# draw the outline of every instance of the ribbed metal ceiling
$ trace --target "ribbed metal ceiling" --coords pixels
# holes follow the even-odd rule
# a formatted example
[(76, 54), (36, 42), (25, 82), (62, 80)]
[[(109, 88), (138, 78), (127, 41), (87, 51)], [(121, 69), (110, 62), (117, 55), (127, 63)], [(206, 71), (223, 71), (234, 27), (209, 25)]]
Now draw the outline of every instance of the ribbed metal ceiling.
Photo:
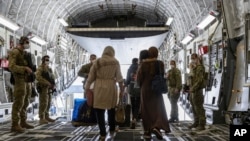
[(209, 12), (213, 7), (214, 0), (0, 0), (0, 13), (24, 27), (16, 32), (19, 35), (24, 35), (30, 32), (39, 36), (49, 42), (55, 41), (57, 33), (65, 32), (63, 26), (56, 20), (60, 17), (66, 19), (70, 22), (75, 23), (91, 22), (100, 19), (117, 15), (135, 14), (133, 15), (147, 20), (147, 22), (163, 22), (167, 21), (168, 17), (174, 17), (174, 20), (171, 26), (172, 30), (176, 33), (179, 40), (180, 40), (184, 37), (186, 33), (195, 28), (196, 24), (200, 22)]

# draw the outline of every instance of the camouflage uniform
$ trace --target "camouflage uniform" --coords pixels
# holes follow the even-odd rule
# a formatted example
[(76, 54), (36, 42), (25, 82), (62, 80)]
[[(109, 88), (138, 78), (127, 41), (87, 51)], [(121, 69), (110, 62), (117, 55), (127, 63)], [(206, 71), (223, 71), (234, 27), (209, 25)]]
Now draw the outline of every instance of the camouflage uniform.
[[(84, 78), (83, 85), (83, 89), (84, 87), (86, 79), (87, 80), (89, 72), (90, 72), (90, 69), (93, 63), (92, 62), (87, 64), (86, 64), (82, 66), (80, 70), (78, 72), (78, 76), (79, 76)], [(84, 94), (85, 99), (86, 98), (86, 94)]]
[(88, 63), (88, 64), (83, 65), (79, 71), (78, 72), (78, 76), (82, 77), (86, 79), (87, 79), (88, 75), (89, 72), (92, 65), (92, 63)]
[[(181, 74), (180, 70), (177, 68), (173, 68), (168, 71), (168, 79), (167, 77), (168, 84), (167, 82), (168, 86), (168, 91), (169, 89), (168, 95), (169, 101), (170, 99), (171, 107), (170, 122), (178, 121), (179, 120), (178, 117), (178, 107), (177, 103), (180, 96), (180, 91), (182, 87), (182, 83)], [(176, 92), (176, 88), (179, 92), (177, 94)]]
[(32, 92), (31, 89), (31, 83), (26, 82), (26, 95), (24, 100), (24, 104), (22, 110), (20, 114), (21, 120), (21, 125), (23, 128), (22, 123), (24, 123), (26, 121), (27, 117), (27, 109), (30, 103), (31, 93)]
[[(39, 97), (39, 112), (40, 124), (47, 124), (48, 122), (52, 122), (56, 121), (52, 119), (49, 117), (49, 111), (51, 104), (52, 97), (52, 93), (49, 91), (53, 89), (54, 88), (50, 88), (52, 87), (50, 86), (55, 84), (54, 80), (55, 81), (53, 73), (51, 68), (47, 67), (45, 64), (41, 64), (38, 68), (36, 72), (36, 78), (38, 82), (37, 85), (38, 85)], [(46, 75), (47, 73), (49, 78), (46, 78)]]
[(26, 112), (28, 107), (31, 93), (31, 88), (28, 82), (27, 84), (25, 80), (27, 73), (25, 67), (27, 67), (27, 63), (28, 64), (25, 58), (24, 57), (25, 52), (22, 50), (18, 48), (16, 48), (11, 51), (9, 59), (9, 68), (10, 70), (13, 74), (15, 80), (14, 89), (14, 94), (13, 92), (14, 97), (14, 101), (12, 107), (12, 124), (11, 131), (24, 132), (24, 129), (21, 127), (25, 127), (26, 124), (28, 126), (25, 128), (34, 128), (34, 127), (26, 123), (27, 116)]
[(204, 127), (206, 123), (205, 111), (203, 105), (204, 101), (204, 97), (202, 91), (203, 91), (202, 88), (201, 88), (204, 77), (203, 75), (205, 71), (203, 66), (202, 65), (198, 65), (192, 69), (193, 73), (193, 74), (191, 78), (191, 87), (192, 93), (190, 93), (190, 102), (192, 107), (194, 122), (192, 126), (189, 128), (194, 127), (200, 127), (204, 129)]

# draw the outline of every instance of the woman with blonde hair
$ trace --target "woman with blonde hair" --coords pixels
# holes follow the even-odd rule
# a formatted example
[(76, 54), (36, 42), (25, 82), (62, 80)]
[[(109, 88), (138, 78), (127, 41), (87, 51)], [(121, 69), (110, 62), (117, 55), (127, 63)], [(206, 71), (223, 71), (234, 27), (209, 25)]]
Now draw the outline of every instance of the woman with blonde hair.
[(118, 90), (116, 84), (117, 83), (119, 83), (120, 92), (120, 96), (123, 92), (124, 87), (123, 84), (123, 78), (121, 72), (120, 65), (118, 61), (114, 56), (115, 56), (115, 51), (113, 47), (109, 46), (107, 46), (104, 50), (102, 55), (101, 58), (97, 59), (92, 66), (89, 73), (88, 78), (85, 85), (85, 89), (89, 91), (91, 83), (95, 81), (94, 90), (93, 88), (94, 98), (93, 107), (95, 110), (97, 118), (99, 128), (100, 132), (100, 136), (99, 140), (104, 141), (107, 135), (105, 125), (105, 110), (107, 110), (108, 116), (109, 131), (111, 135), (115, 132), (115, 107), (117, 104), (118, 95), (117, 97)]

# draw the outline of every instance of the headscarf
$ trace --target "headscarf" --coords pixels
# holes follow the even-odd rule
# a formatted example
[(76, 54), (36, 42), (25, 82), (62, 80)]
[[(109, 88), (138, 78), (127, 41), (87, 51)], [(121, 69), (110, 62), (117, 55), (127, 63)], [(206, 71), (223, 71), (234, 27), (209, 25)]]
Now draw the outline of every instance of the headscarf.
[(157, 58), (158, 56), (158, 49), (155, 47), (153, 46), (148, 49), (149, 53), (149, 58)]
[(141, 50), (139, 56), (139, 61), (142, 62), (144, 60), (142, 59), (147, 59), (149, 57), (149, 53), (148, 50)]
[(105, 55), (113, 57), (115, 56), (115, 52), (113, 47), (111, 46), (106, 46), (103, 52), (102, 56), (106, 56)]

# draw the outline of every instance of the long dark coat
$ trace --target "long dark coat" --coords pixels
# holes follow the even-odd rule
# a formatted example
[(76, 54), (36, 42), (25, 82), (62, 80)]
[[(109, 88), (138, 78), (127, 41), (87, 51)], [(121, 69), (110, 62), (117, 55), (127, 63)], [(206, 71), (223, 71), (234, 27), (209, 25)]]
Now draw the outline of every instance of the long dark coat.
[[(138, 72), (137, 76), (137, 80), (141, 88), (141, 110), (143, 126), (145, 131), (150, 131), (154, 128), (165, 130), (166, 134), (170, 132), (170, 129), (166, 111), (164, 102), (163, 97), (162, 95), (157, 95), (152, 91), (151, 86), (152, 79), (156, 72), (156, 68), (154, 67), (160, 67), (156, 65), (156, 61), (160, 60), (152, 59), (146, 59), (141, 65)], [(161, 71), (164, 72), (164, 65), (162, 61), (160, 61), (160, 64)]]

